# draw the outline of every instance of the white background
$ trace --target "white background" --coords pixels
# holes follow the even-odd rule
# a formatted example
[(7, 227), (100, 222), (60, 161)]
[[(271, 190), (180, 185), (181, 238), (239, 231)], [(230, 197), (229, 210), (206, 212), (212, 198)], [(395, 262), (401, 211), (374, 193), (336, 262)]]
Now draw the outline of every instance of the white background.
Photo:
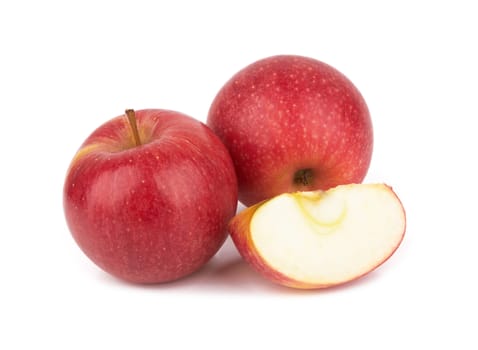
[[(478, 229), (477, 179), (478, 53), (478, 13), (474, 1), (380, 1), (239, 1), (235, 2), (189, 1), (13, 1), (6, 0), (0, 3), (0, 204), (0, 349), (101, 349), (128, 348), (132, 349), (251, 348), (384, 349), (429, 348), (478, 349), (477, 259)], [(352, 284), (324, 291), (299, 291), (276, 286), (262, 279), (241, 261), (230, 240), (205, 268), (194, 275), (174, 283), (149, 287), (127, 285), (103, 273), (84, 256), (68, 233), (62, 209), (62, 187), (68, 164), (81, 143), (98, 125), (130, 108), (165, 108), (178, 110), (205, 122), (210, 103), (223, 83), (235, 72), (259, 58), (284, 53), (311, 56), (331, 64), (348, 76), (362, 92), (372, 113), (376, 144), (367, 182), (380, 181), (392, 185), (404, 203), (408, 217), (407, 236), (396, 254), (375, 272)]]

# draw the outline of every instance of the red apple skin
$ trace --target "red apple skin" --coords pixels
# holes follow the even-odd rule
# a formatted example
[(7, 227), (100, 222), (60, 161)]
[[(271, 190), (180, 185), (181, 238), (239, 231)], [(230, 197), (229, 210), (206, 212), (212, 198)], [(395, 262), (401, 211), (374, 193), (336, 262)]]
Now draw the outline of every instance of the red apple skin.
[(143, 145), (135, 146), (130, 126), (125, 116), (119, 116), (103, 124), (88, 137), (71, 162), (64, 185), (64, 210), (68, 226), (78, 245), (91, 260), (107, 272), (124, 280), (136, 283), (157, 283), (171, 281), (190, 274), (200, 268), (219, 250), (227, 235), (227, 223), (235, 214), (237, 203), (237, 182), (232, 162), (226, 148), (207, 126), (185, 115), (173, 111), (152, 109), (136, 111), (137, 124)]
[(262, 59), (246, 67), (233, 76), (220, 90), (210, 107), (207, 123), (226, 145), (232, 157), (239, 183), (239, 199), (246, 207), (284, 192), (305, 191), (319, 189), (326, 190), (341, 184), (362, 182), (368, 170), (373, 150), (373, 130), (369, 111), (363, 97), (350, 80), (334, 68), (320, 61), (302, 56), (283, 55)]
[[(352, 282), (368, 274), (376, 269), (388, 260), (393, 255), (400, 245), (403, 240), (406, 230), (406, 225), (404, 228), (401, 239), (397, 244), (383, 260), (379, 261), (362, 274), (356, 276), (350, 280), (333, 283), (313, 283), (294, 279), (276, 270), (268, 264), (257, 250), (251, 237), (250, 224), (255, 212), (264, 204), (269, 200), (265, 200), (250, 207), (246, 208), (235, 216), (230, 222), (228, 226), (228, 230), (232, 240), (238, 251), (244, 260), (258, 273), (267, 280), (276, 284), (297, 289), (322, 289), (334, 287)], [(388, 186), (400, 203), (400, 199), (390, 186)], [(402, 204), (404, 219), (406, 214)]]

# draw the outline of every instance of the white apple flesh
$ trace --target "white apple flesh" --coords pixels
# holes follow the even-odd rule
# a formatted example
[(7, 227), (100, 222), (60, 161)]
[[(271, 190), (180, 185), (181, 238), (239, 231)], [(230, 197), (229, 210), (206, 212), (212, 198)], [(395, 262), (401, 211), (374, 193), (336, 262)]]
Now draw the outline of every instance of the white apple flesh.
[(231, 235), (238, 249), (247, 261), (266, 277), (280, 284), (298, 288), (324, 288), (344, 283), (355, 279), (373, 270), (389, 258), (398, 247), (404, 236), (406, 223), (405, 212), (400, 200), (390, 187), (384, 184), (350, 184), (338, 186), (327, 191), (300, 192), (283, 194), (244, 210), (231, 221), (230, 228)]

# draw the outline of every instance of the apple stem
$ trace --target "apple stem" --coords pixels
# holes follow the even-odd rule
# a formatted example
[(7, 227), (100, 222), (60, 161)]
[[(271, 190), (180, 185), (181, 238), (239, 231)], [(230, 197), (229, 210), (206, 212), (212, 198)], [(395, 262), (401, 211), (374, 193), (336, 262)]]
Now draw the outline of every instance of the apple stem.
[(136, 146), (140, 146), (141, 142), (137, 126), (137, 122), (135, 114), (135, 111), (132, 109), (126, 109), (125, 113), (128, 119), (130, 126), (132, 130), (133, 136)]

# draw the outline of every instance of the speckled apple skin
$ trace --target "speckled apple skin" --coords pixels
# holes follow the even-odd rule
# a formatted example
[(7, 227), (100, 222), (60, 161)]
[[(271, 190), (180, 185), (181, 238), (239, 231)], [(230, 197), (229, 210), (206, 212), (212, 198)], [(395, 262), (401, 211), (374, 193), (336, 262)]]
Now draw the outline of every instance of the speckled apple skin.
[(138, 147), (134, 146), (130, 127), (125, 116), (120, 116), (109, 121), (93, 132), (83, 144), (72, 161), (65, 180), (63, 201), (67, 224), (75, 240), (86, 255), (101, 268), (113, 275), (124, 280), (137, 283), (156, 283), (174, 280), (196, 271), (214, 255), (223, 243), (227, 235), (227, 224), (235, 213), (237, 204), (237, 183), (232, 162), (226, 148), (207, 126), (181, 113), (164, 110), (143, 110), (135, 112), (141, 137), (148, 142)]
[[(368, 170), (373, 150), (373, 130), (369, 111), (363, 97), (350, 80), (333, 67), (315, 59), (300, 56), (282, 55), (262, 59), (246, 67), (233, 76), (219, 91), (210, 108), (207, 123), (226, 145), (232, 157), (239, 183), (239, 201), (248, 206), (281, 193), (320, 189), (324, 190), (341, 184), (362, 182)], [(306, 185), (294, 183), (294, 174), (301, 169), (311, 169), (312, 177)]]

